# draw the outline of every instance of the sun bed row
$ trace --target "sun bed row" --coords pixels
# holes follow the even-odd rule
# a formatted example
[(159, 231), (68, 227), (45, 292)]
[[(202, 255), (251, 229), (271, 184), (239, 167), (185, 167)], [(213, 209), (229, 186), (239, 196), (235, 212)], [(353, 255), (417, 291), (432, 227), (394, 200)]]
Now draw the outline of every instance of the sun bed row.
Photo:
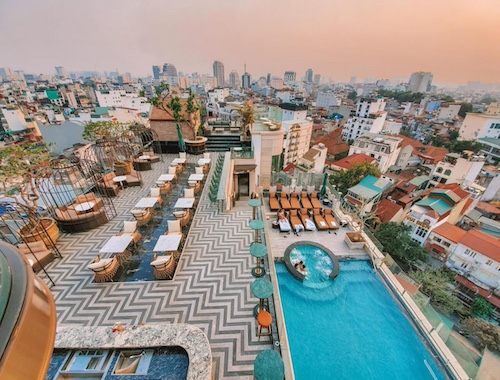
[(327, 208), (323, 210), (317, 209), (312, 209), (312, 215), (307, 209), (303, 208), (299, 210), (292, 209), (289, 213), (289, 218), (291, 226), (293, 230), (335, 230), (339, 228), (339, 225), (335, 218), (331, 209)]
[(316, 209), (321, 209), (322, 205), (318, 197), (318, 193), (314, 192), (309, 195), (305, 191), (300, 194), (294, 192), (288, 196), (285, 192), (281, 192), (279, 196), (275, 193), (269, 193), (269, 203), (271, 211), (276, 211), (280, 209), (290, 210), (293, 209), (297, 210), (303, 208), (307, 210)]

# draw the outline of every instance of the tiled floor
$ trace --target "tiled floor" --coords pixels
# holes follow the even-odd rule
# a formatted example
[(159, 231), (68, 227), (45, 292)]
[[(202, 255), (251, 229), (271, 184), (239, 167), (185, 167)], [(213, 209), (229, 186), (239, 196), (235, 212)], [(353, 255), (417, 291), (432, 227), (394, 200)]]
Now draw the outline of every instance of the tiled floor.
[[(201, 328), (208, 336), (212, 350), (214, 378), (252, 378), (254, 358), (264, 349), (271, 348), (269, 339), (257, 339), (255, 321), (252, 312), (258, 300), (251, 295), (250, 286), (254, 279), (250, 273), (254, 263), (248, 250), (253, 237), (253, 231), (247, 226), (252, 214), (251, 208), (237, 208), (230, 212), (218, 213), (216, 207), (210, 204), (206, 192), (202, 194), (174, 279), (166, 282), (158, 281), (96, 284), (92, 282), (92, 272), (86, 268), (110, 236), (119, 232), (124, 220), (133, 220), (130, 210), (139, 198), (147, 195), (157, 177), (165, 171), (174, 155), (164, 155), (163, 162), (155, 163), (152, 171), (143, 172), (144, 187), (131, 187), (123, 191), (113, 200), (118, 214), (113, 220), (97, 229), (77, 234), (62, 234), (57, 246), (63, 255), (63, 259), (57, 259), (46, 268), (57, 285), (51, 288), (57, 307), (58, 325), (110, 326), (119, 320), (125, 325), (137, 325), (143, 323), (191, 323)], [(188, 156), (188, 162), (195, 163), (200, 156)], [(212, 160), (218, 155), (213, 153)]]

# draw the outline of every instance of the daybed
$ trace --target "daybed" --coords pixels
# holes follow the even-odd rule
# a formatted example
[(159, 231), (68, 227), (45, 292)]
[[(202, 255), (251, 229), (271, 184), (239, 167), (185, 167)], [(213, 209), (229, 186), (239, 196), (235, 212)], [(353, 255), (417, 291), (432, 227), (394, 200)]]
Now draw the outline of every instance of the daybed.
[(105, 174), (97, 185), (97, 190), (101, 193), (105, 195), (112, 196), (116, 196), (118, 193), (120, 189), (119, 188), (119, 184), (114, 182), (113, 179), (117, 175), (113, 172), (107, 174)]
[(134, 169), (138, 171), (145, 171), (150, 170), (152, 169), (151, 162), (148, 160), (144, 160), (136, 158), (135, 160), (134, 158), (133, 165)]
[(47, 248), (43, 241), (37, 241), (24, 244), (18, 244), (18, 250), (27, 258), (25, 259), (31, 260), (30, 264), (32, 265), (34, 271), (37, 272), (39, 271), (53, 260), (54, 258), (52, 251)]
[(147, 156), (149, 156), (149, 159), (148, 159), (151, 163), (155, 163), (160, 161), (160, 157), (156, 155), (153, 151), (145, 151), (141, 153), (141, 157), (142, 155)]
[[(55, 219), (60, 227), (67, 232), (80, 232), (89, 230), (95, 228), (108, 222), (108, 219), (101, 199), (96, 197), (93, 193), (91, 193), (75, 198), (79, 201), (69, 206), (61, 206), (55, 209)], [(96, 204), (87, 212), (77, 212), (75, 208), (77, 205), (86, 202), (93, 202)]]

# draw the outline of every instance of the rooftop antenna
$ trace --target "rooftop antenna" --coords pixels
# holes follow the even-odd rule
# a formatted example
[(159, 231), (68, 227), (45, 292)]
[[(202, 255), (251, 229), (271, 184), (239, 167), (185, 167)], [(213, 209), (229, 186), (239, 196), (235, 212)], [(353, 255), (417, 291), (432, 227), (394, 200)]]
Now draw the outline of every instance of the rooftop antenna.
[(244, 73), (248, 72), (246, 70), (246, 62), (244, 65)]

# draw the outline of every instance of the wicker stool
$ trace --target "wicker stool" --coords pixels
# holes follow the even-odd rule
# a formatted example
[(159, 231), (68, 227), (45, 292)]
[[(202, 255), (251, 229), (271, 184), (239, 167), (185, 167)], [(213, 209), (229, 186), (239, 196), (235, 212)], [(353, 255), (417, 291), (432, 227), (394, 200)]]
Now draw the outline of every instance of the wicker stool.
[[(264, 310), (261, 310), (257, 316), (258, 328), (258, 332), (257, 334), (259, 338), (259, 341), (261, 336), (271, 336), (272, 334), (272, 317), (270, 313)], [(263, 328), (267, 329), (267, 332), (262, 332)]]

